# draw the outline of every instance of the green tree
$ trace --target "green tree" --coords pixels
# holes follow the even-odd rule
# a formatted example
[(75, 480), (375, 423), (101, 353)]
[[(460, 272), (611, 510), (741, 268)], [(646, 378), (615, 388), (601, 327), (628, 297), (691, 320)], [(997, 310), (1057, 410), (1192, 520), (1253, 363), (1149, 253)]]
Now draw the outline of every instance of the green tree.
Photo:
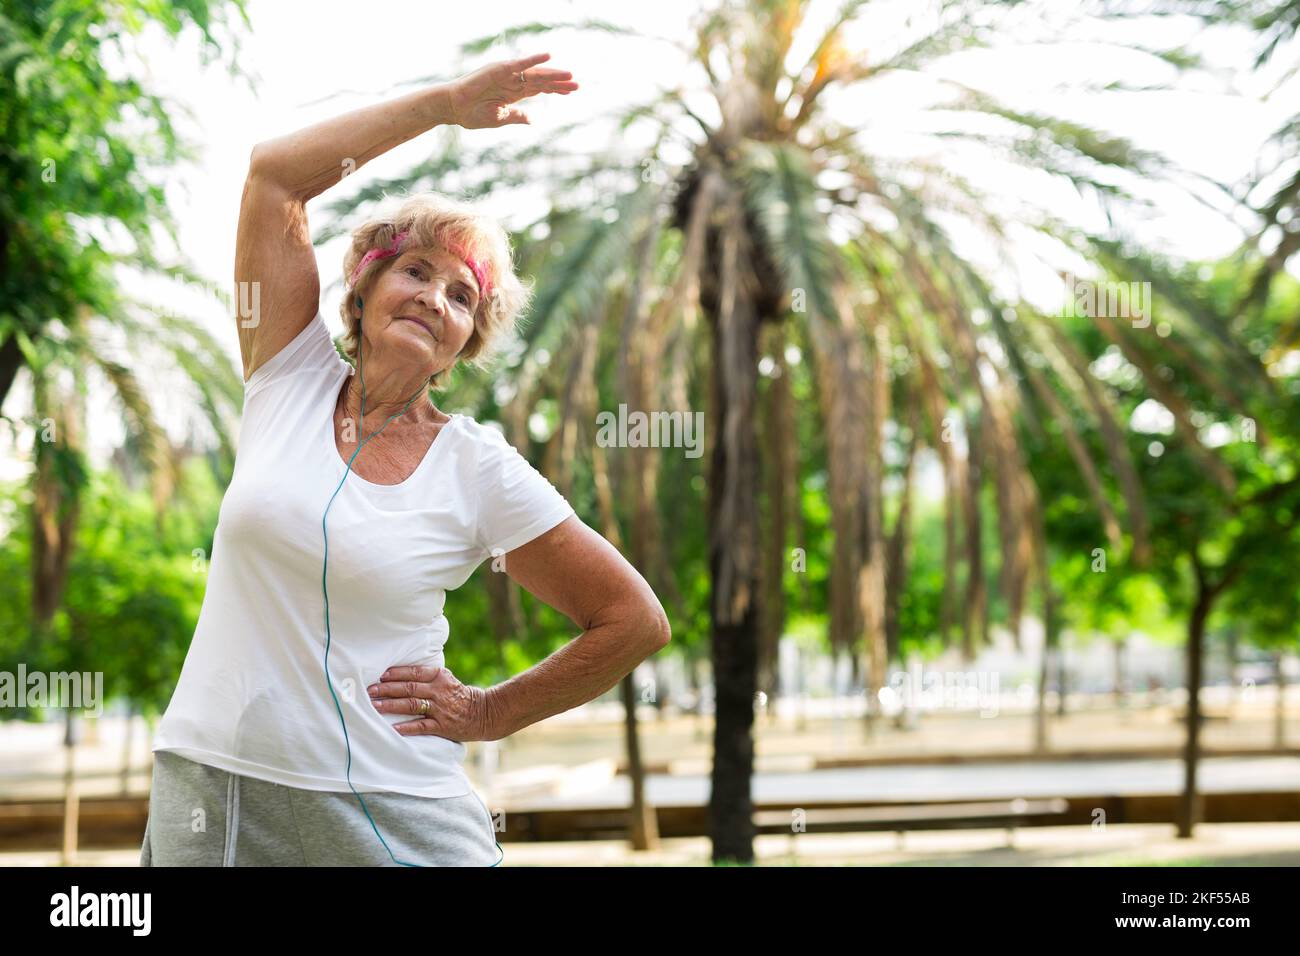
[[(1237, 257), (1215, 264), (1177, 264), (1116, 245), (1094, 243), (1094, 250), (1116, 279), (1150, 282), (1150, 303), (1133, 321), (1103, 314), (1045, 319), (1026, 315), (1026, 321), (1069, 328), (1069, 337), (1105, 383), (1106, 398), (1120, 405), (1148, 503), (1152, 549), (1150, 572), (1161, 584), (1170, 608), (1185, 618), (1188, 701), (1184, 789), (1177, 820), (1179, 837), (1190, 837), (1200, 816), (1196, 784), (1200, 727), (1200, 691), (1207, 628), (1217, 608), (1229, 608), (1270, 635), (1269, 644), (1295, 639), (1295, 627), (1282, 621), (1298, 599), (1294, 576), (1287, 573), (1300, 559), (1300, 373), (1276, 345), (1300, 299), (1300, 286), (1291, 278), (1274, 281), (1268, 301), (1241, 310), (1242, 295), (1257, 272)], [(1099, 536), (1094, 515), (1062, 514), (1054, 529), (1073, 551)], [(1106, 571), (1124, 578), (1133, 571), (1122, 554)], [(1057, 501), (1066, 493), (1059, 466), (1049, 484)]]
[(174, 37), (190, 26), (201, 31), (205, 58), (218, 55), (226, 18), (233, 13), (247, 21), (241, 0), (224, 3), (190, 0), (165, 6), (132, 0), (111, 3), (65, 0), (58, 2), (4, 3), (0, 8), (0, 73), (5, 79), (0, 115), (5, 134), (0, 154), (0, 176), (6, 187), (0, 197), (0, 405), (4, 402), (19, 366), (27, 366), (33, 387), (29, 425), (35, 435), (32, 507), (32, 626), (39, 633), (50, 624), (64, 594), (87, 472), (85, 457), (85, 407), (93, 388), (107, 388), (119, 401), (128, 437), (123, 463), (150, 478), (159, 522), (177, 487), (181, 458), (156, 420), (145, 373), (156, 364), (173, 363), (193, 385), (192, 401), (203, 411), (220, 444), (217, 472), (228, 476), (234, 460), (228, 432), (242, 402), (241, 384), (223, 350), (202, 327), (124, 294), (115, 266), (206, 285), (183, 259), (171, 264), (160, 260), (152, 231), (157, 225), (176, 242), (175, 226), (165, 203), (164, 170), (190, 153), (175, 135), (171, 115), (178, 107), (130, 75), (144, 71), (136, 43), (150, 24)]
[(156, 309), (126, 292), (116, 266), (213, 290), (184, 257), (166, 259), (156, 247), (156, 227), (176, 244), (176, 229), (165, 200), (165, 170), (193, 154), (176, 136), (171, 115), (181, 108), (138, 79), (145, 72), (138, 43), (151, 25), (174, 37), (190, 27), (199, 30), (207, 63), (235, 38), (225, 27), (231, 15), (248, 22), (243, 0), (179, 0), (168, 5), (139, 0), (5, 0), (0, 3), (0, 227), (0, 408), (8, 397), (20, 367), (28, 367), (32, 385), (30, 426), (35, 436), (30, 520), (31, 614), (23, 634), (31, 655), (47, 653), (79, 661), (94, 656), (89, 632), (60, 630), (55, 619), (67, 594), (89, 474), (85, 453), (85, 409), (92, 386), (106, 387), (119, 400), (129, 435), (123, 463), (152, 480), (155, 521), (161, 523), (180, 483), (180, 457), (155, 419), (144, 373), (161, 356), (180, 368), (194, 387), (190, 399), (203, 410), (221, 446), (217, 472), (229, 475), (234, 455), (226, 432), (242, 401), (242, 386), (222, 348), (198, 324)]
[(137, 44), (146, 27), (155, 26), (175, 37), (191, 26), (201, 32), (205, 59), (217, 57), (227, 43), (234, 64), (238, 52), (235, 34), (226, 29), (232, 15), (248, 23), (243, 0), (179, 0), (168, 5), (140, 0), (3, 0), (0, 4), (0, 224), (0, 407), (9, 393), (17, 370), (31, 358), (31, 346), (55, 320), (81, 330), (88, 315), (117, 321), (132, 305), (113, 266), (125, 264), (142, 272), (207, 285), (184, 260), (173, 262), (160, 259), (153, 230), (157, 226), (175, 242), (175, 226), (163, 194), (165, 170), (191, 153), (176, 135), (171, 116), (181, 108), (138, 78), (144, 71)]
[[(28, 482), (11, 483), (0, 495), (0, 572), (5, 583), (0, 608), (0, 669), (13, 673), (21, 662), (29, 671), (103, 674), (103, 704), (122, 699), (151, 721), (167, 706), (199, 616), (221, 492), (208, 464), (196, 458), (188, 460), (181, 493), (172, 501), (166, 527), (157, 526), (155, 505), (146, 489), (131, 490), (116, 471), (93, 471), (84, 476), (84, 491), (75, 529), (76, 547), (70, 547), (66, 583), (57, 606), (43, 627), (37, 628), (29, 569), (35, 530), (31, 521), (33, 489)], [(63, 716), (71, 723), (76, 713), (69, 708)], [(18, 712), (19, 718), (37, 714)]]
[[(583, 437), (599, 408), (707, 410), (707, 477), (691, 462), (689, 476), (706, 478), (694, 508), (707, 535), (708, 617), (716, 700), (710, 827), (714, 860), (752, 861), (751, 787), (755, 696), (780, 623), (762, 607), (789, 565), (788, 530), (795, 523), (807, 479), (824, 471), (830, 507), (828, 605), (831, 650), (858, 655), (875, 701), (900, 618), (908, 508), (895, 506), (893, 530), (886, 523), (886, 476), (913, 476), (905, 461), (923, 446), (941, 454), (948, 488), (942, 634), (959, 634), (969, 654), (985, 639), (991, 612), (981, 496), (989, 488), (996, 503), (997, 575), (1008, 623), (1017, 626), (1032, 576), (1047, 577), (1040, 501), (1017, 438), (1017, 409), (1029, 401), (1051, 405), (1025, 367), (1048, 347), (1008, 320), (991, 289), (991, 268), (952, 237), (972, 230), (1003, 256), (1015, 245), (1014, 225), (1053, 239), (1064, 229), (1043, 210), (1003, 207), (943, 157), (946, 144), (961, 143), (1015, 177), (1035, 169), (1069, 183), (1111, 212), (1123, 209), (1141, 180), (1175, 175), (1170, 163), (1121, 139), (1069, 119), (1019, 108), (951, 79), (899, 124), (834, 115), (830, 103), (852, 89), (880, 95), (939, 67), (946, 55), (1009, 40), (1058, 40), (1055, 24), (1001, 35), (1011, 5), (952, 1), (918, 15), (911, 4), (842, 3), (825, 26), (813, 27), (807, 2), (752, 0), (714, 5), (698, 16), (691, 40), (678, 49), (684, 80), (655, 100), (618, 110), (618, 132), (648, 128), (654, 143), (648, 152), (610, 152), (577, 162), (563, 147), (569, 127), (526, 147), (468, 150), (453, 130), (444, 151), (394, 180), (373, 182), (331, 207), (338, 219), (318, 240), (338, 235), (368, 202), (392, 190), (436, 189), (471, 198), (541, 180), (553, 199), (540, 218), (514, 228), (522, 270), (536, 274), (538, 292), (522, 342), (502, 376), (453, 382), (448, 401), (504, 421), (512, 442), (531, 449), (537, 411), (553, 402), (555, 425), (538, 429), (550, 473), (562, 489), (576, 477), (590, 483), (600, 531), (620, 545), (675, 612), (680, 588), (674, 544), (690, 496), (662, 494), (669, 454), (638, 447), (611, 454)], [(1081, 441), (1068, 443), (1115, 548), (1125, 546), (1122, 523), (1096, 462), (1109, 461), (1136, 549), (1146, 547), (1138, 490), (1123, 442), (1108, 441), (1095, 459)], [(464, 54), (481, 54), (501, 42), (570, 27), (601, 30), (611, 44), (627, 31), (607, 23), (526, 23), (465, 46)], [(803, 356), (785, 388), (761, 385), (760, 359), (792, 346)], [(877, 17), (880, 42), (867, 52), (850, 47), (849, 26), (868, 11)], [(893, 132), (921, 144), (902, 155), (878, 147)], [(793, 462), (777, 453), (792, 424), (801, 455)], [(637, 765), (632, 759), (634, 818), (642, 820)], [(1089, 415), (1106, 419), (1110, 409), (1086, 405)], [(796, 40), (813, 52), (795, 63)], [(1069, 395), (1082, 395), (1087, 387), (1070, 379)], [(1150, 54), (1184, 66), (1192, 59)]]

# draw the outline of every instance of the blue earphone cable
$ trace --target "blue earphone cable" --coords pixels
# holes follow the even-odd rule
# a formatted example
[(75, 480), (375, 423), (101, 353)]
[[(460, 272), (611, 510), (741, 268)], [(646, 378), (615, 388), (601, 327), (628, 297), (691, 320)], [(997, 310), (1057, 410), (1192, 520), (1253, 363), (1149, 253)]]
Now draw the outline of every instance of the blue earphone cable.
[[(328, 658), (331, 641), (329, 622), (329, 602), (326, 581), (328, 554), (328, 536), (326, 528), (326, 520), (329, 509), (351, 470), (352, 462), (364, 444), (382, 432), (392, 420), (403, 414), (425, 389), (423, 388), (410, 399), (402, 410), (389, 418), (380, 429), (368, 438), (364, 437), (365, 390), (363, 368), (363, 349), (359, 328), (358, 341), (358, 371), (361, 387), (361, 433), (363, 437), (347, 464), (344, 475), (329, 502), (322, 516), (322, 529), (324, 537), (324, 559), (322, 573), (322, 582), (325, 604), (326, 639), (324, 661), (324, 667), (327, 683), (342, 725), (347, 751), (346, 777), (350, 788), (359, 801), (375, 833), (393, 861), (398, 864), (411, 867), (420, 867), (424, 865), (397, 860), (379, 831), (361, 795), (352, 785), (350, 778), (351, 754), (345, 719), (331, 681), (328, 666)], [(498, 841), (494, 840), (501, 855), (492, 867), (498, 866), (505, 854)], [(358, 296), (358, 306), (362, 307), (362, 300)]]

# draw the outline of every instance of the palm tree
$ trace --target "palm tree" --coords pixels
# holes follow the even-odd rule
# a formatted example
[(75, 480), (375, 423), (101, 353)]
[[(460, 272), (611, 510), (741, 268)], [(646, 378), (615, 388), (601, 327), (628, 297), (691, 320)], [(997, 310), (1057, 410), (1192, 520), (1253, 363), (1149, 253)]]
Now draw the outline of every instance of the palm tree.
[(0, 404), (4, 403), (30, 349), (22, 347), (20, 334), (30, 343), (43, 337), (48, 322), (61, 317), (65, 324), (84, 311), (107, 318), (121, 313), (123, 295), (114, 266), (124, 264), (157, 278), (178, 273), (158, 254), (158, 232), (178, 238), (162, 181), (168, 166), (193, 154), (172, 123), (176, 112), (185, 110), (146, 78), (150, 70), (142, 60), (138, 37), (151, 27), (173, 37), (196, 31), (206, 64), (229, 55), (232, 76), (246, 76), (239, 67), (239, 25), (249, 25), (244, 0), (192, 0), (165, 8), (130, 0), (64, 0), (58, 3), (2, 2), (0, 13), (0, 180), (6, 185), (0, 199)]
[[(1278, 280), (1300, 247), (1300, 165), (1295, 162), (1295, 142), (1300, 130), (1300, 113), (1286, 118), (1269, 139), (1259, 168), (1265, 171), (1224, 190), (1254, 220), (1245, 239), (1231, 259), (1237, 281), (1220, 283), (1234, 290), (1226, 299), (1196, 271), (1134, 248), (1133, 244), (1072, 235), (1071, 242), (1113, 274), (1138, 276), (1150, 282), (1170, 320), (1153, 356), (1150, 341), (1117, 323), (1101, 320), (1097, 324), (1106, 341), (1140, 372), (1142, 389), (1167, 409), (1195, 464), (1212, 481), (1196, 511), (1206, 513), (1221, 506), (1238, 529), (1241, 514), (1254, 515), (1261, 503), (1272, 502), (1277, 509), (1261, 532), (1247, 521), (1230, 545), (1202, 546), (1211, 534), (1180, 513), (1175, 532), (1166, 536), (1174, 551), (1162, 563), (1173, 576), (1190, 578), (1186, 652), (1188, 683), (1183, 787), (1175, 820), (1179, 838), (1191, 838), (1200, 815), (1197, 787), (1201, 721), (1200, 690), (1206, 630), (1212, 610), (1226, 595), (1240, 608), (1259, 605), (1252, 592), (1240, 595), (1242, 577), (1267, 582), (1269, 561), (1283, 562), (1281, 546), (1294, 526), (1287, 498), (1294, 493), (1293, 417), (1283, 385), (1285, 356), (1300, 342), (1300, 314), (1276, 321), (1275, 313), (1287, 305)], [(1108, 0), (1101, 8), (1109, 18), (1194, 18), (1210, 28), (1244, 25), (1255, 32), (1254, 72), (1282, 65), (1268, 96), (1275, 97), (1293, 87), (1300, 64), (1280, 64), (1284, 53), (1294, 56), (1294, 32), (1300, 21), (1298, 0), (1233, 0), (1212, 4), (1178, 0), (1153, 4)], [(1248, 469), (1229, 467), (1229, 461), (1201, 445), (1198, 426), (1235, 414), (1251, 424), (1261, 455)], [(1212, 552), (1227, 552), (1216, 566)], [(1260, 549), (1256, 538), (1270, 542)]]
[[(561, 148), (572, 126), (525, 148), (468, 151), (452, 131), (446, 149), (416, 170), (335, 204), (340, 219), (387, 190), (434, 188), (470, 197), (540, 179), (555, 199), (542, 218), (515, 228), (523, 270), (537, 273), (539, 295), (504, 381), (467, 380), (453, 395), (467, 406), (499, 410), (512, 437), (528, 441), (528, 415), (546, 395), (559, 407), (549, 458), (557, 482), (571, 480), (598, 395), (614, 396), (635, 408), (690, 408), (693, 395), (707, 402), (709, 622), (716, 696), (710, 825), (714, 860), (752, 861), (753, 721), (761, 652), (781, 626), (763, 613), (765, 591), (777, 586), (786, 515), (798, 513), (796, 462), (778, 455), (780, 428), (818, 416), (806, 462), (826, 457), (833, 528), (829, 622), (832, 649), (859, 654), (874, 700), (889, 659), (898, 654), (897, 603), (906, 581), (907, 506), (915, 456), (927, 447), (938, 454), (948, 490), (943, 634), (972, 654), (986, 640), (991, 612), (983, 545), (981, 491), (990, 487), (997, 503), (998, 587), (1015, 633), (1033, 580), (1039, 581), (1051, 641), (1055, 639), (1040, 500), (1017, 439), (1018, 428), (1061, 429), (1111, 545), (1146, 554), (1144, 508), (1120, 424), (1077, 353), (1049, 327), (1017, 322), (993, 287), (992, 266), (953, 238), (973, 229), (1004, 262), (1025, 232), (1053, 239), (1067, 228), (1039, 209), (985, 194), (946, 150), (951, 143), (977, 152), (1011, 176), (1038, 170), (1066, 182), (1110, 211), (1131, 202), (1134, 182), (1178, 172), (1162, 158), (1076, 122), (1004, 104), (988, 93), (946, 79), (926, 107), (879, 121), (836, 119), (832, 98), (858, 89), (884, 97), (951, 53), (989, 44), (1007, 9), (1001, 4), (947, 2), (917, 18), (905, 3), (882, 13), (871, 51), (851, 51), (847, 35), (867, 3), (847, 2), (809, 38), (808, 4), (784, 0), (725, 3), (701, 15), (679, 54), (701, 79), (619, 113), (620, 132), (643, 122), (655, 132), (651, 150), (574, 159)], [(653, 512), (655, 482), (668, 458), (642, 450), (605, 459), (604, 449), (588, 447), (602, 526), (626, 544), (652, 584), (672, 594), (671, 549), (662, 531), (683, 516)], [(761, 405), (760, 345), (766, 330), (813, 358), (814, 412), (776, 391)], [(463, 48), (477, 54), (499, 41), (546, 32), (557, 25), (525, 24)], [(886, 526), (885, 481), (891, 470), (904, 481), (892, 529)], [(760, 463), (770, 463), (770, 524), (764, 549)], [(914, 138), (902, 153), (872, 148), (905, 128)], [(1101, 431), (1100, 452), (1079, 432), (1090, 421)], [(813, 51), (789, 70), (797, 42)], [(605, 23), (562, 25), (625, 34)], [(760, 454), (759, 426), (770, 441)]]
[[(242, 404), (242, 383), (224, 350), (200, 324), (167, 314), (141, 316), (128, 310), (111, 322), (95, 319), (85, 308), (74, 323), (50, 322), (34, 342), (21, 332), (17, 336), (31, 380), (31, 408), (27, 423), (34, 434), (31, 509), (32, 606), (25, 658), (35, 660), (65, 654), (67, 671), (92, 671), (93, 649), (77, 644), (55, 652), (55, 616), (62, 604), (78, 530), (81, 500), (89, 482), (87, 409), (91, 387), (106, 388), (116, 397), (127, 439), (115, 458), (130, 478), (143, 478), (150, 486), (160, 532), (179, 486), (181, 457), (157, 419), (144, 372), (166, 366), (157, 356), (169, 356), (190, 387), (218, 450), (210, 460), (218, 485), (224, 487), (232, 476), (234, 457), (231, 435)], [(70, 707), (66, 709), (66, 793), (65, 862), (75, 851), (77, 793), (73, 756), (75, 711)], [(127, 360), (113, 347), (113, 331), (121, 332)]]
[[(31, 378), (31, 405), (28, 424), (34, 433), (33, 510), (33, 621), (38, 632), (46, 627), (59, 606), (75, 536), (78, 500), (85, 486), (87, 474), (87, 398), (91, 387), (108, 388), (120, 411), (127, 444), (115, 456), (129, 479), (149, 481), (158, 523), (162, 525), (180, 479), (180, 455), (157, 418), (148, 378), (160, 369), (179, 372), (217, 450), (211, 461), (216, 481), (223, 487), (230, 480), (234, 459), (232, 432), (242, 404), (242, 384), (231, 362), (214, 337), (198, 323), (167, 314), (141, 315), (125, 311), (110, 322), (83, 313), (73, 325), (51, 322), (40, 340), (18, 337)], [(113, 330), (123, 333), (114, 343)], [(149, 307), (135, 302), (138, 311)]]
[[(1271, 243), (1242, 302), (1259, 307), (1267, 300), (1270, 285), (1300, 249), (1300, 168), (1293, 160), (1297, 140), (1300, 136), (1300, 112), (1295, 112), (1270, 136), (1269, 145), (1281, 157), (1293, 157), (1291, 162), (1281, 162), (1271, 176), (1249, 184), (1244, 193), (1247, 197), (1258, 190), (1266, 193), (1256, 210), (1261, 223), (1248, 244), (1255, 248), (1264, 248), (1266, 241)], [(1259, 46), (1253, 67), (1258, 70), (1271, 64), (1279, 48), (1294, 37), (1300, 22), (1300, 0), (1283, 0), (1279, 2), (1261, 2), (1232, 5), (1247, 16), (1252, 27), (1258, 31)], [(1280, 349), (1293, 348), (1300, 342), (1300, 315), (1296, 315), (1277, 344)], [(1290, 64), (1276, 83), (1270, 95), (1276, 96), (1289, 85), (1294, 86), (1300, 62)]]
[[(1256, 220), (1238, 255), (1238, 262), (1254, 276), (1239, 298), (1237, 309), (1262, 307), (1268, 297), (1270, 285), (1300, 249), (1300, 165), (1295, 162), (1297, 140), (1300, 136), (1300, 111), (1286, 117), (1264, 145), (1271, 154), (1261, 156), (1260, 173), (1240, 183), (1234, 192), (1239, 203), (1253, 214)], [(1295, 35), (1300, 23), (1300, 0), (1230, 0), (1209, 4), (1188, 0), (1170, 0), (1154, 5), (1123, 0), (1107, 0), (1104, 6), (1107, 17), (1191, 17), (1209, 27), (1243, 26), (1254, 32), (1254, 57), (1249, 69), (1264, 76), (1269, 69), (1281, 68), (1264, 100), (1293, 94), (1300, 61), (1284, 63), (1285, 56), (1295, 60)], [(1296, 316), (1276, 343), (1277, 355), (1300, 342), (1300, 316)]]

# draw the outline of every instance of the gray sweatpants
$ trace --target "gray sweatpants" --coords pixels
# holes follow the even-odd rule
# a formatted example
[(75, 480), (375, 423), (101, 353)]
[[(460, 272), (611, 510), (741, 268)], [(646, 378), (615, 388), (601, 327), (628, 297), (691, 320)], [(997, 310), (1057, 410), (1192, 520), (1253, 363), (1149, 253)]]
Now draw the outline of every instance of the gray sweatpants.
[(154, 752), (153, 778), (147, 825), (141, 851), (140, 866), (428, 866), (494, 866), (502, 858), (491, 813), (476, 793), (438, 799), (386, 792), (364, 793), (365, 811), (355, 793), (303, 790), (224, 771), (166, 751)]

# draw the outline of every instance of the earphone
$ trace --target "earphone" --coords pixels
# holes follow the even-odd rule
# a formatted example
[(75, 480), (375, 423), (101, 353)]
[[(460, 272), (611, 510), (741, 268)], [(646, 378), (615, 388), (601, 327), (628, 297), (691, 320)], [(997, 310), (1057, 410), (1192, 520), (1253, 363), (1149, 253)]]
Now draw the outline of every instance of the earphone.
[[(328, 658), (331, 640), (329, 625), (329, 603), (326, 583), (328, 554), (328, 540), (326, 521), (329, 509), (351, 470), (352, 462), (365, 443), (383, 431), (392, 420), (402, 415), (425, 389), (421, 388), (407, 403), (401, 411), (392, 416), (369, 438), (364, 438), (364, 419), (365, 397), (361, 319), (359, 317), (357, 346), (358, 370), (362, 394), (360, 411), (362, 439), (347, 464), (344, 475), (326, 507), (322, 517), (322, 530), (325, 542), (322, 572), (322, 583), (325, 605), (326, 638), (324, 660), (325, 676), (341, 722), (347, 751), (347, 762), (345, 772), (349, 786), (359, 801), (375, 833), (393, 861), (398, 864), (411, 867), (420, 867), (424, 865), (397, 860), (380, 832), (361, 795), (351, 784), (350, 776), (351, 754), (345, 719), (333, 687), (328, 668)], [(492, 867), (498, 866), (504, 856), (504, 852), (494, 837), (501, 855)], [(357, 296), (358, 309), (363, 307), (362, 297)]]

